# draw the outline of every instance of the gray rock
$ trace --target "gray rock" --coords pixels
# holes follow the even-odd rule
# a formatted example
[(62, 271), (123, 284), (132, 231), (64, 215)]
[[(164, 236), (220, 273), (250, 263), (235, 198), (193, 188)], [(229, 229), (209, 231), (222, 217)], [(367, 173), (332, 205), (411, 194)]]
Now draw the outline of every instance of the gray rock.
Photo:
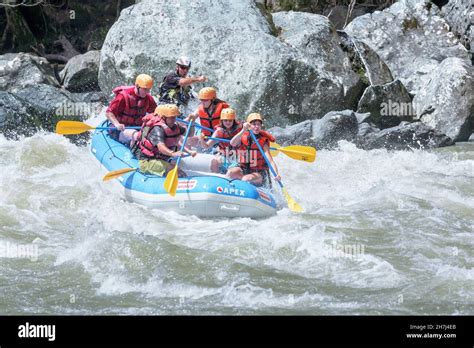
[(376, 133), (380, 131), (380, 129), (368, 123), (364, 123), (366, 122), (362, 123), (359, 123), (359, 125), (357, 137), (359, 139), (367, 136), (368, 134), (372, 133)]
[(458, 58), (446, 58), (432, 74), (424, 87), (415, 97), (414, 101), (417, 111), (417, 115), (421, 116), (421, 121), (441, 131), (456, 141), (467, 141), (474, 128), (474, 68), (467, 62)]
[(354, 141), (356, 138), (358, 130), (357, 118), (354, 112), (350, 110), (343, 110), (345, 111), (331, 112), (325, 115), (322, 119), (316, 120), (308, 120), (285, 128), (277, 127), (271, 128), (270, 131), (277, 139), (278, 143), (282, 145), (289, 145), (294, 144), (314, 146), (318, 149), (329, 148), (333, 148), (337, 146), (337, 142), (341, 140)]
[(442, 8), (442, 12), (446, 21), (451, 27), (451, 31), (456, 34), (459, 35), (461, 43), (470, 50), (471, 55), (471, 59), (474, 59), (474, 25), (473, 27), (474, 19), (474, 2), (471, 0), (451, 0)]
[[(320, 117), (334, 109), (335, 105), (346, 108), (351, 108), (356, 102), (363, 90), (363, 85), (359, 77), (351, 68), (351, 61), (341, 48), (341, 41), (337, 33), (327, 17), (309, 13), (289, 11), (291, 12), (280, 12), (273, 14), (273, 20), (276, 26), (282, 28), (280, 35), (281, 40), (296, 50), (318, 70), (319, 79), (326, 82), (314, 91), (322, 102), (318, 105)], [(314, 99), (315, 95), (309, 97)], [(306, 30), (301, 30), (302, 26)]]
[(269, 130), (277, 139), (277, 142), (282, 145), (290, 145), (294, 144), (303, 145), (313, 145), (313, 138), (312, 140), (313, 133), (313, 124), (318, 121), (314, 120), (307, 120), (290, 126), (288, 126), (285, 128), (278, 127), (274, 127)]
[(0, 132), (9, 138), (15, 138), (21, 135), (31, 135), (39, 129), (38, 125), (45, 116), (42, 112), (38, 111), (22, 99), (9, 92), (0, 91)]
[(421, 122), (410, 123), (405, 121), (395, 127), (385, 129), (378, 132), (369, 132), (364, 136), (358, 137), (358, 146), (367, 150), (380, 148), (384, 148), (392, 150), (425, 149), (441, 147), (452, 145), (454, 144), (453, 140), (447, 136)]
[[(346, 6), (337, 5), (335, 6), (331, 6), (325, 9), (323, 15), (327, 16), (329, 19), (337, 29), (343, 29), (346, 22), (348, 7)], [(365, 14), (368, 12), (368, 8), (364, 8), (354, 8), (352, 12), (351, 11), (351, 16), (347, 19), (347, 23), (350, 23), (353, 19), (357, 17)]]
[(11, 94), (35, 111), (36, 115), (37, 114), (42, 116), (34, 119), (34, 129), (43, 129), (52, 131), (57, 121), (64, 119), (73, 120), (83, 120), (98, 114), (105, 105), (101, 102), (97, 101), (93, 102), (87, 100), (83, 94), (73, 94), (67, 91), (48, 85), (43, 84), (39, 84), (35, 86), (28, 86)]
[(380, 57), (386, 62), (395, 78), (401, 80), (411, 94), (417, 94), (430, 78), (430, 73), (437, 68), (442, 61), (449, 57), (457, 57), (463, 59), (469, 59), (469, 55), (465, 47), (461, 45), (449, 30), (449, 26), (443, 18), (441, 18), (439, 9), (428, 0), (400, 0), (383, 11), (378, 11), (355, 18), (345, 29), (348, 34), (364, 42), (377, 52)]
[(63, 83), (64, 88), (72, 92), (95, 91), (99, 89), (98, 82), (98, 75), (100, 60), (100, 51), (91, 50), (84, 54), (78, 55), (71, 58), (59, 75)]
[(470, 142), (474, 142), (474, 133), (472, 133), (469, 138), (468, 141)]
[(54, 86), (60, 86), (54, 77), (52, 69), (46, 59), (29, 54), (23, 53), (9, 53), (0, 56), (0, 91), (15, 91), (30, 86), (42, 83)]
[(317, 149), (329, 148), (333, 148), (337, 146), (338, 141), (342, 140), (351, 141), (351, 142), (355, 140), (358, 132), (358, 123), (357, 118), (354, 112), (350, 110), (346, 110), (342, 111), (333, 111), (327, 114), (313, 126), (313, 136), (315, 145)]
[(347, 53), (352, 63), (352, 69), (359, 74), (367, 85), (379, 85), (388, 83), (393, 81), (393, 77), (389, 68), (376, 52), (363, 42), (354, 38), (353, 38), (343, 31), (337, 31), (341, 39), (341, 46)]
[(382, 85), (375, 85), (367, 87), (363, 95), (359, 101), (357, 112), (362, 113), (369, 112), (371, 115), (368, 121), (373, 123), (380, 128), (389, 128), (397, 125), (403, 120), (412, 120), (415, 113), (412, 103), (411, 97), (399, 79), (392, 82)]
[(369, 122), (370, 120), (371, 115), (370, 112), (366, 112), (368, 113), (355, 113), (357, 120), (359, 125), (366, 122)]
[[(115, 86), (131, 83), (138, 73), (149, 73), (157, 81), (151, 93), (156, 94), (159, 83), (165, 74), (174, 69), (176, 57), (187, 54), (192, 60), (191, 75), (206, 75), (210, 79), (206, 84), (218, 87), (219, 96), (226, 100), (243, 115), (258, 110), (269, 120), (268, 124), (296, 122), (321, 117), (332, 108), (341, 108), (353, 102), (357, 91), (358, 77), (354, 75), (338, 47), (338, 42), (328, 20), (312, 14), (309, 29), (304, 29), (310, 36), (311, 45), (322, 48), (317, 61), (305, 51), (286, 42), (285, 35), (293, 31), (296, 23), (290, 23), (283, 28), (283, 37), (277, 38), (273, 27), (262, 14), (253, 0), (230, 1), (215, 0), (210, 7), (208, 0), (196, 0), (191, 2), (182, 0), (168, 2), (157, 0), (145, 0), (123, 10), (119, 19), (111, 28), (102, 47), (99, 74), (99, 84), (104, 93), (109, 93)], [(275, 16), (274, 21), (285, 22), (286, 16), (294, 16), (299, 18), (299, 14), (282, 13)], [(204, 84), (196, 84), (195, 89), (200, 89)], [(334, 57), (326, 49), (334, 49)], [(139, 32), (138, 27), (147, 28)], [(326, 68), (318, 66), (322, 62)]]

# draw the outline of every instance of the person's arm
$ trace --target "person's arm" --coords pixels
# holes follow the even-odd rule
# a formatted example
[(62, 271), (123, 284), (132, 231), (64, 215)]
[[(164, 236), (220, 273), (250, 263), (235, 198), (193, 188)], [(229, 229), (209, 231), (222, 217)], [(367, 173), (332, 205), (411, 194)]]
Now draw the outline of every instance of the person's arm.
[(165, 138), (163, 129), (159, 127), (154, 127), (150, 132), (148, 136), (148, 140), (152, 143), (153, 146), (157, 146), (158, 149), (160, 153), (166, 156), (173, 157), (177, 156), (177, 152), (174, 152), (167, 147), (165, 143)]
[(249, 129), (250, 125), (247, 121), (243, 125), (242, 130), (231, 139), (230, 144), (231, 146), (236, 147), (240, 145), (243, 134)]
[[(216, 142), (217, 141), (211, 140), (205, 141), (205, 137), (204, 134), (201, 133), (200, 141), (200, 145), (204, 148), (206, 149), (213, 146)], [(210, 136), (216, 138), (218, 136), (217, 131), (213, 131), (215, 132)]]
[(178, 84), (182, 87), (190, 85), (197, 82), (205, 82), (207, 81), (207, 77), (203, 76), (198, 76), (196, 77), (183, 77), (179, 79)]
[(117, 95), (116, 97), (110, 104), (106, 111), (106, 118), (119, 130), (124, 130), (125, 126), (118, 121), (115, 115), (120, 113), (120, 112), (124, 110), (125, 106), (125, 101), (121, 95)]
[(275, 178), (277, 181), (281, 181), (281, 178), (279, 174), (278, 168), (272, 156), (270, 151), (270, 147), (268, 143), (265, 143), (263, 149), (266, 156), (269, 161), (274, 169), (276, 174)]

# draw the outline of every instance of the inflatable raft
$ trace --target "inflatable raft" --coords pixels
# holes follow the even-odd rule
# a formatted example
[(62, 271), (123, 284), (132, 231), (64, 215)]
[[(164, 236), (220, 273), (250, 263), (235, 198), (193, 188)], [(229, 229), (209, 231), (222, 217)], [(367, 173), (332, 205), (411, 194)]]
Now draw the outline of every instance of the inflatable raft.
[[(145, 174), (138, 171), (126, 173), (114, 181), (119, 183), (123, 198), (128, 201), (163, 210), (173, 210), (183, 214), (205, 217), (242, 217), (261, 218), (270, 216), (275, 214), (277, 210), (277, 203), (273, 194), (270, 190), (258, 187), (240, 180), (231, 180), (222, 175), (210, 173), (210, 161), (213, 155), (199, 154), (194, 158), (189, 157), (181, 159), (180, 168), (186, 171), (188, 177), (179, 179), (176, 195), (173, 197), (166, 192), (163, 186), (165, 178), (160, 176)], [(125, 168), (138, 168), (138, 161), (133, 155), (129, 148), (114, 140), (109, 136), (107, 130), (96, 130), (92, 136), (91, 151), (107, 172)]]

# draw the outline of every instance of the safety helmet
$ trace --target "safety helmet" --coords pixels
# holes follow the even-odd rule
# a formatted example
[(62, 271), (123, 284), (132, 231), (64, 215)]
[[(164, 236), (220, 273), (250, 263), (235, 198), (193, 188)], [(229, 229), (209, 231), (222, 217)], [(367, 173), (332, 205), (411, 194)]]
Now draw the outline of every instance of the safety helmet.
[(180, 115), (181, 114), (179, 109), (178, 106), (177, 106), (173, 104), (163, 104), (165, 105), (161, 105), (161, 110), (160, 108), (161, 116), (166, 117), (176, 117)]
[(154, 113), (156, 115), (162, 116), (163, 114), (163, 110), (164, 110), (163, 106), (165, 105), (162, 104), (160, 105), (159, 105), (155, 108)]
[(198, 98), (201, 100), (212, 100), (216, 98), (217, 94), (216, 89), (212, 87), (203, 87), (199, 92)]
[(236, 113), (234, 109), (230, 108), (225, 108), (221, 111), (220, 120), (235, 120), (236, 116)]
[(184, 56), (182, 56), (177, 59), (176, 64), (188, 67), (189, 69), (191, 66), (191, 61), (188, 57)]
[(141, 88), (144, 88), (151, 89), (153, 85), (153, 81), (152, 77), (146, 74), (141, 74), (136, 77), (135, 85)]
[(249, 114), (246, 121), (249, 123), (250, 123), (255, 120), (260, 120), (263, 124), (263, 119), (261, 115), (262, 114), (256, 113), (253, 113)]

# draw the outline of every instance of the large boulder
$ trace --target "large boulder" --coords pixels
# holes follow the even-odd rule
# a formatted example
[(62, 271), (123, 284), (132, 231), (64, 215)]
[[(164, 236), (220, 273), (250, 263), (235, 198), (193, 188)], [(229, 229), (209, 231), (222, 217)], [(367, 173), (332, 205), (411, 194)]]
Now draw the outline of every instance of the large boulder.
[(474, 19), (474, 2), (471, 0), (451, 0), (442, 8), (442, 12), (446, 21), (451, 27), (451, 31), (460, 37), (460, 40), (463, 45), (470, 50), (472, 60), (474, 60), (474, 25), (473, 27)]
[(9, 138), (14, 138), (20, 135), (32, 135), (40, 127), (36, 127), (46, 115), (33, 107), (27, 102), (21, 98), (9, 92), (4, 91), (0, 91), (0, 133), (3, 134)]
[(52, 69), (46, 59), (25, 53), (7, 53), (9, 54), (0, 55), (0, 91), (13, 91), (20, 90), (28, 86), (33, 86), (40, 83), (55, 86), (60, 86), (54, 77)]
[[(449, 31), (449, 26), (441, 16), (440, 9), (427, 0), (401, 0), (382, 12), (377, 11), (372, 14), (359, 17), (349, 24), (346, 30), (349, 34), (366, 43), (374, 49), (386, 62), (390, 68), (395, 78), (399, 78), (413, 96), (421, 95), (414, 99), (416, 117), (429, 124), (438, 127), (441, 132), (445, 132), (455, 139), (461, 140), (466, 138), (465, 127), (461, 126), (472, 111), (473, 101), (472, 97), (473, 89), (462, 87), (462, 80), (466, 81), (466, 86), (470, 85), (471, 73), (469, 68), (471, 64), (468, 52), (464, 46), (460, 44), (453, 33)], [(456, 108), (456, 112), (447, 112), (447, 101), (453, 103), (460, 101)], [(448, 70), (455, 71), (455, 77), (450, 77), (446, 70), (455, 60), (458, 64)], [(442, 88), (448, 79), (453, 80), (457, 78), (458, 82), (448, 83), (450, 87)], [(438, 110), (434, 117), (425, 116), (434, 110)], [(454, 124), (458, 126), (447, 129), (443, 124)], [(433, 93), (434, 89), (439, 92), (435, 98)], [(423, 99), (429, 96), (429, 102)], [(461, 87), (452, 88), (453, 84)]]
[(358, 73), (367, 85), (380, 85), (392, 82), (394, 80), (390, 70), (386, 64), (375, 51), (363, 42), (352, 37), (343, 31), (339, 30), (338, 33), (341, 39), (341, 46), (348, 56), (352, 63), (352, 69)]
[[(341, 39), (327, 17), (309, 13), (289, 11), (291, 12), (280, 12), (273, 14), (273, 22), (281, 31), (279, 37), (283, 42), (293, 48), (317, 70), (317, 84), (313, 94), (306, 96), (296, 108), (295, 113), (300, 113), (299, 108), (305, 108), (304, 104), (316, 106), (319, 118), (336, 107), (352, 108), (362, 93), (365, 86), (358, 75), (352, 70), (350, 58), (341, 48)], [(303, 94), (302, 90), (298, 91)]]
[[(182, 54), (192, 57), (192, 75), (201, 74), (208, 76), (209, 82), (205, 84), (218, 87), (219, 95), (230, 103), (243, 115), (253, 111), (263, 112), (270, 123), (290, 123), (323, 116), (331, 108), (341, 108), (354, 101), (354, 96), (357, 92), (358, 79), (347, 65), (340, 66), (344, 59), (337, 48), (338, 42), (328, 20), (314, 14), (306, 23), (313, 23), (307, 31), (312, 44), (324, 50), (317, 61), (305, 51), (285, 41), (285, 35), (293, 31), (297, 23), (290, 23), (282, 28), (282, 37), (278, 38), (275, 28), (262, 13), (253, 0), (230, 1), (224, 0), (214, 0), (211, 7), (208, 0), (184, 1), (144, 0), (122, 11), (119, 19), (110, 29), (102, 47), (99, 74), (99, 85), (103, 91), (110, 92), (115, 86), (131, 83), (138, 73), (147, 73), (153, 76), (156, 82), (152, 93), (156, 94), (158, 84), (166, 73), (175, 69), (175, 59)], [(327, 49), (334, 50), (341, 61), (337, 62), (331, 58)], [(284, 22), (286, 14), (278, 14), (274, 20)], [(324, 62), (326, 69), (318, 66), (318, 62)], [(204, 84), (198, 84), (194, 87), (200, 89)]]
[(359, 102), (357, 112), (360, 113), (365, 113), (369, 112), (371, 116), (368, 121), (371, 122), (380, 128), (389, 128), (397, 125), (403, 120), (411, 120), (414, 116), (414, 109), (412, 105), (412, 99), (408, 92), (399, 79), (383, 85), (375, 85), (367, 87)]
[(444, 134), (436, 130), (421, 122), (410, 123), (403, 120), (398, 126), (385, 129), (377, 132), (375, 129), (359, 137), (357, 143), (359, 147), (369, 150), (372, 149), (383, 148), (393, 150), (424, 149), (434, 148), (448, 146), (454, 144), (453, 140)]
[(98, 81), (98, 75), (100, 59), (100, 51), (92, 50), (84, 54), (78, 55), (71, 58), (59, 75), (62, 81), (64, 88), (72, 92), (81, 92), (99, 90)]
[(400, 0), (383, 11), (378, 11), (355, 18), (345, 29), (348, 34), (364, 42), (377, 52), (389, 67), (394, 77), (401, 80), (410, 93), (416, 94), (430, 78), (430, 73), (445, 59), (449, 57), (457, 57), (463, 59), (468, 59), (469, 55), (465, 47), (461, 45), (449, 30), (449, 26), (440, 15), (440, 10), (428, 0)]
[(355, 141), (358, 130), (358, 121), (355, 113), (349, 109), (342, 111), (334, 111), (327, 114), (322, 118), (318, 120), (308, 120), (285, 128), (277, 127), (270, 128), (270, 132), (277, 138), (278, 143), (282, 145), (289, 145), (294, 144), (314, 146), (318, 149), (329, 149), (337, 146), (338, 141), (342, 140), (351, 141)]
[(426, 83), (425, 88), (418, 93), (414, 99), (418, 114), (423, 122), (441, 131), (456, 141), (467, 141), (474, 128), (474, 68), (467, 62), (458, 58), (448, 58), (443, 61), (436, 70), (432, 72), (430, 80)]

